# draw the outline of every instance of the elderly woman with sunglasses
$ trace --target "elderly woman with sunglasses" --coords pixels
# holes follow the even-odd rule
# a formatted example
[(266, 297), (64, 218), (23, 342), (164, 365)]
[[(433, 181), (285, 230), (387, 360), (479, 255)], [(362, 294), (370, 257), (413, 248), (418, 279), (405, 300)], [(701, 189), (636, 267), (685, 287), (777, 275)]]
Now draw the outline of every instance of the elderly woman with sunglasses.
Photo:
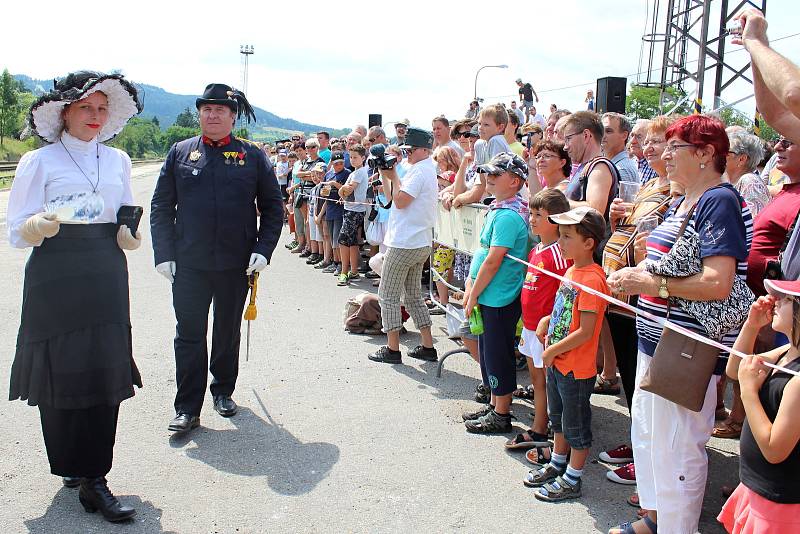
[(741, 194), (749, 206), (754, 218), (770, 202), (771, 198), (766, 182), (761, 178), (757, 171), (757, 166), (764, 157), (764, 148), (761, 139), (742, 130), (729, 131), (730, 148), (726, 160), (726, 175), (728, 180)]
[[(622, 269), (609, 276), (608, 284), (615, 293), (639, 296), (637, 306), (641, 310), (680, 324), (701, 336), (708, 336), (706, 328), (677, 304), (668, 308), (669, 297), (700, 301), (722, 300), (730, 295), (735, 277), (745, 278), (752, 234), (752, 217), (740, 194), (722, 178), (729, 145), (724, 126), (718, 119), (695, 115), (679, 119), (665, 131), (666, 146), (662, 155), (668, 177), (685, 187), (685, 194), (675, 202), (667, 212), (664, 222), (651, 232), (647, 239), (647, 262), (658, 262), (673, 246), (684, 222), (686, 235), (698, 234), (701, 269), (698, 274), (684, 277), (669, 277), (652, 274), (641, 265)], [(695, 412), (664, 398), (641, 389), (641, 383), (650, 365), (664, 328), (654, 320), (637, 315), (638, 348), (636, 382), (631, 409), (632, 423), (631, 436), (640, 506), (650, 511), (644, 519), (614, 528), (609, 532), (629, 534), (660, 531), (678, 534), (691, 534), (697, 531), (707, 476), (708, 459), (705, 448), (713, 427), (718, 376), (713, 376), (706, 387), (704, 403), (700, 412)], [(732, 346), (738, 332), (734, 329), (722, 336), (721, 342)], [(716, 375), (721, 374), (724, 366), (719, 363)]]

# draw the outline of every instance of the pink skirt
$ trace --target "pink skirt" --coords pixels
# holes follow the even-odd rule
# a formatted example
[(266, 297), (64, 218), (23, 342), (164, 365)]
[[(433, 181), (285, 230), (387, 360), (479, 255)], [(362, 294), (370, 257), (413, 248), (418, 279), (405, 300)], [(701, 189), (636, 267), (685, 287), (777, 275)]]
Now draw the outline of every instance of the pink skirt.
[(800, 532), (800, 504), (783, 504), (773, 502), (759, 495), (740, 483), (725, 504), (717, 518), (724, 526), (729, 533), (736, 534), (794, 534)]

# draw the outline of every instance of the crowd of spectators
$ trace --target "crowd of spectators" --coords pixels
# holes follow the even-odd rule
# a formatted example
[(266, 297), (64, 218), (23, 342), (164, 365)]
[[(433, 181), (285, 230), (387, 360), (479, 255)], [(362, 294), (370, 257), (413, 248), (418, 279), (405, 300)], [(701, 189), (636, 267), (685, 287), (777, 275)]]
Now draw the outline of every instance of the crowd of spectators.
[[(800, 528), (800, 497), (795, 480), (800, 471), (800, 434), (788, 410), (800, 402), (799, 378), (764, 367), (769, 362), (797, 372), (800, 330), (800, 230), (796, 230), (800, 201), (800, 110), (793, 95), (800, 82), (798, 68), (768, 48), (764, 18), (753, 9), (744, 13), (742, 41), (752, 56), (758, 109), (782, 137), (770, 145), (742, 127), (728, 127), (711, 115), (665, 116), (633, 121), (621, 113), (595, 114), (592, 91), (585, 97), (588, 108), (573, 113), (552, 105), (547, 120), (536, 112), (534, 87), (518, 78), (521, 106), (473, 101), (463, 118), (433, 117), (429, 130), (400, 122), (390, 144), (382, 127), (357, 127), (345, 137), (333, 140), (324, 132), (269, 148), (285, 198), (292, 241), (286, 246), (313, 267), (334, 274), (342, 287), (366, 275), (377, 284), (386, 344), (368, 356), (374, 362), (401, 364), (400, 331), (410, 315), (422, 339), (406, 356), (436, 362), (431, 314), (464, 314), (458, 335), (480, 368), (476, 410), (463, 414), (465, 429), (472, 433), (510, 433), (513, 399), (533, 399), (536, 414), (531, 428), (506, 441), (507, 450), (523, 450), (533, 467), (522, 479), (537, 499), (550, 502), (581, 497), (583, 469), (592, 449), (591, 394), (624, 394), (630, 414), (630, 429), (619, 428), (620, 446), (596, 454), (610, 468), (609, 481), (638, 486), (627, 502), (639, 508), (639, 520), (611, 530), (615, 533), (696, 532), (708, 475), (705, 445), (711, 437), (742, 439), (741, 485), (734, 490), (718, 519), (731, 531), (739, 532), (796, 531)], [(742, 360), (721, 350), (712, 377), (704, 384), (699, 412), (644, 388), (653, 361), (662, 357), (663, 320), (677, 323), (691, 333), (758, 356)], [(456, 250), (431, 239), (437, 210), (458, 210), (475, 203), (489, 207), (477, 251)], [(689, 310), (705, 307), (710, 315), (744, 281), (756, 300), (733, 328), (715, 336), (706, 321)], [(683, 241), (695, 243), (697, 267), (693, 272), (668, 271), (673, 247)], [(389, 166), (371, 162), (370, 147), (381, 144), (398, 161)], [(426, 303), (422, 289), (428, 267), (434, 272), (433, 299)], [(518, 387), (516, 375), (520, 360), (529, 371), (530, 387)], [(724, 403), (726, 385), (732, 382), (733, 400), (730, 412)], [(368, 240), (370, 263), (361, 256)]]

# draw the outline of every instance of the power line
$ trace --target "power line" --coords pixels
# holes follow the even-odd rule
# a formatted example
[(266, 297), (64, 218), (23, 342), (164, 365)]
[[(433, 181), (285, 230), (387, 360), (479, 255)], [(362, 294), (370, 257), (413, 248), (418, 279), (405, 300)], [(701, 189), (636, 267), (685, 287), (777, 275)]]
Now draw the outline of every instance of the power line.
[[(540, 90), (536, 93), (545, 93), (554, 92), (583, 87), (596, 83), (596, 79), (578, 84), (556, 88)], [(660, 68), (644, 71), (636, 72), (623, 76), (627, 78), (662, 70)], [(485, 99), (503, 99), (517, 96), (517, 94), (511, 94), (509, 95), (497, 95), (482, 97)], [(800, 32), (769, 40), (772, 43), (798, 36), (800, 36)], [(744, 47), (728, 52), (728, 54), (733, 54), (745, 51)], [(687, 62), (687, 64), (697, 63), (699, 61), (695, 59)]]

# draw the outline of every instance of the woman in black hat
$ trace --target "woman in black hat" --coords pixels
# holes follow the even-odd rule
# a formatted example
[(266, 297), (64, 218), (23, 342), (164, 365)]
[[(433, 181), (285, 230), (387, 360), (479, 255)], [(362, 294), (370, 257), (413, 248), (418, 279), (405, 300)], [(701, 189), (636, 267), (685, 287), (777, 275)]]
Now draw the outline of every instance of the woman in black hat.
[(140, 246), (140, 234), (133, 235), (128, 226), (116, 226), (118, 208), (133, 204), (130, 181), (131, 161), (125, 152), (101, 144), (118, 134), (130, 118), (142, 110), (136, 89), (121, 76), (82, 71), (69, 74), (33, 104), (28, 119), (28, 129), (50, 144), (24, 155), (18, 165), (10, 196), (7, 214), (9, 241), (16, 248), (33, 248), (25, 269), (21, 323), (11, 375), (10, 400), (20, 399), (39, 407), (42, 430), (52, 473), (64, 477), (65, 486), (80, 486), (79, 500), (87, 512), (99, 510), (109, 522), (132, 518), (136, 510), (121, 505), (109, 490), (104, 476), (110, 471), (120, 402), (134, 395), (133, 385), (141, 386), (141, 378), (132, 357), (127, 265), (124, 250), (134, 250)]

